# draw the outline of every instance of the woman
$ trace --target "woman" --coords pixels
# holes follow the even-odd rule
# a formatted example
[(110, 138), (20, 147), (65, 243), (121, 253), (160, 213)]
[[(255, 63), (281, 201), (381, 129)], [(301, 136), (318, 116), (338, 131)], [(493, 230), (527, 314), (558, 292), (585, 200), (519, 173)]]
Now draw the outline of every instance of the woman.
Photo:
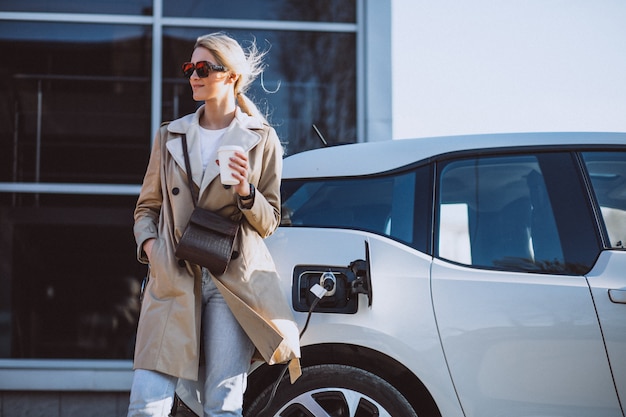
[[(298, 375), (297, 359), (299, 355), (298, 330), (284, 295), (272, 259), (263, 241), (280, 223), (280, 179), (282, 167), (282, 149), (276, 134), (245, 94), (248, 87), (262, 71), (262, 55), (253, 42), (246, 54), (237, 41), (220, 32), (198, 38), (189, 63), (183, 65), (184, 75), (189, 78), (194, 100), (205, 102), (196, 112), (162, 126), (155, 139), (150, 159), (136, 207), (134, 232), (140, 261), (150, 264), (150, 276), (144, 295), (137, 334), (133, 378), (128, 416), (168, 416), (178, 378), (200, 380), (204, 385), (204, 416), (241, 416), (247, 373), (255, 349), (268, 364), (292, 361), (292, 379)], [(234, 257), (223, 275), (214, 277), (204, 268), (176, 258), (174, 252), (194, 207), (187, 181), (181, 137), (186, 134), (193, 181), (199, 193), (198, 205), (232, 219), (242, 219)], [(220, 145), (240, 145), (244, 150), (231, 158), (231, 166), (239, 183), (228, 188), (220, 183), (216, 152)], [(200, 354), (207, 368), (204, 376), (199, 374)]]

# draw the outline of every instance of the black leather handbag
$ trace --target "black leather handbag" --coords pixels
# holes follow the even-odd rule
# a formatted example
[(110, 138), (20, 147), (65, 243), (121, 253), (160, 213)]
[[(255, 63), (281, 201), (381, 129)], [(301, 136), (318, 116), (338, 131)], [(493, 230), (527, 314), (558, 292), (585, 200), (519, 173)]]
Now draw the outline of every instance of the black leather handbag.
[(198, 197), (193, 183), (187, 146), (186, 135), (182, 135), (182, 139), (188, 182), (195, 207), (188, 224), (175, 250), (175, 255), (179, 258), (207, 268), (213, 274), (218, 276), (224, 273), (233, 255), (234, 244), (239, 232), (239, 223), (223, 217), (209, 210), (197, 206)]

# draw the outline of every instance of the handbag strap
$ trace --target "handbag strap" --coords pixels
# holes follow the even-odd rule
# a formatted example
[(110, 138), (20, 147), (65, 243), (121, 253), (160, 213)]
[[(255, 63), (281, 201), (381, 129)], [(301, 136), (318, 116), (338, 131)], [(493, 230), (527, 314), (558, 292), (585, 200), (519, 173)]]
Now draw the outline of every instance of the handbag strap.
[(190, 160), (189, 155), (187, 141), (186, 134), (182, 134), (182, 141), (184, 158), (185, 164), (188, 183), (191, 193), (194, 205), (196, 207), (198, 199), (192, 177)]
[[(186, 171), (187, 175), (188, 185), (190, 189), (194, 206), (197, 207), (197, 203), (199, 198), (198, 193), (194, 185), (192, 177), (190, 159), (188, 149), (186, 134), (183, 133), (181, 139), (182, 139), (183, 151), (184, 158)], [(237, 221), (241, 221), (243, 215), (240, 211), (238, 217)]]

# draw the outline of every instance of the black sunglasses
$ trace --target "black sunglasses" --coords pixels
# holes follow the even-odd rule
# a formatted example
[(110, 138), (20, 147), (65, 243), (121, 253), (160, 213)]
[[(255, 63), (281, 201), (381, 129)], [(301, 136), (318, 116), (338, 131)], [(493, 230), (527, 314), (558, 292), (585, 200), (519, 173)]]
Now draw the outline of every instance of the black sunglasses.
[(186, 78), (190, 78), (195, 70), (199, 78), (204, 78), (208, 77), (211, 71), (219, 72), (223, 72), (227, 71), (225, 67), (221, 65), (216, 65), (212, 64), (207, 61), (200, 61), (195, 64), (191, 62), (187, 62), (182, 65), (182, 69), (183, 73)]

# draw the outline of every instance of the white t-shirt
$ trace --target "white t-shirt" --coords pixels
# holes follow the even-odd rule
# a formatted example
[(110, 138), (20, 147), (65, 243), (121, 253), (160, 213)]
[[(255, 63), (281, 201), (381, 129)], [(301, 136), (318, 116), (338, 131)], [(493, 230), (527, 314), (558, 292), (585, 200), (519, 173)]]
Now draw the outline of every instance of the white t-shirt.
[(217, 159), (217, 150), (220, 144), (222, 138), (227, 128), (216, 130), (211, 130), (200, 127), (201, 150), (203, 167), (203, 173), (205, 170), (209, 163)]

